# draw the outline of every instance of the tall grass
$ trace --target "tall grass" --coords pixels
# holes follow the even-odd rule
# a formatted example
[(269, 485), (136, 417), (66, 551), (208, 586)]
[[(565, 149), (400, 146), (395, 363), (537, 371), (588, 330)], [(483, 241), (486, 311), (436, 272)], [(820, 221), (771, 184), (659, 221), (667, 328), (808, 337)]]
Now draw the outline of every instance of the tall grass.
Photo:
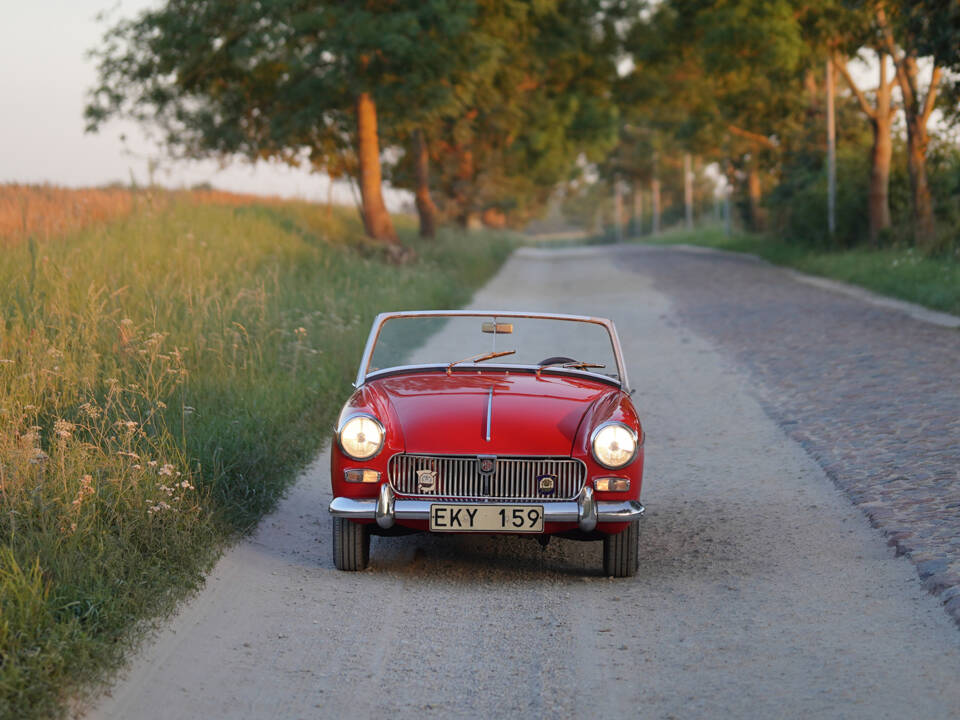
[(372, 315), (385, 309), (459, 306), (499, 265), (512, 247), (507, 236), (446, 233), (431, 244), (417, 243), (409, 229), (401, 230), (418, 251), (418, 261), (398, 268), (364, 242), (355, 219), (304, 204), (211, 206), (176, 197), (163, 207), (143, 207), (113, 222), (91, 226), (69, 237), (19, 243), (0, 254), (0, 641), (0, 717), (46, 717), (63, 712), (65, 700), (121, 661), (141, 620), (159, 616), (199, 583), (227, 538), (247, 528), (272, 507), (289, 481), (329, 436), (333, 418), (347, 395)]

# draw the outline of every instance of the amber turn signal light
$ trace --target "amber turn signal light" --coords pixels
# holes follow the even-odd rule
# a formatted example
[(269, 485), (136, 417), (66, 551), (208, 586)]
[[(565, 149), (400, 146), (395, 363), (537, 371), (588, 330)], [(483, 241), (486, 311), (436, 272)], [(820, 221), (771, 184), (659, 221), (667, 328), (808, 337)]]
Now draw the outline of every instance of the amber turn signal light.
[(594, 483), (595, 490), (600, 492), (615, 491), (627, 491), (630, 487), (630, 480), (625, 478), (611, 477), (597, 478)]
[(344, 477), (345, 481), (355, 483), (374, 483), (379, 482), (381, 474), (378, 471), (366, 469), (348, 469), (344, 471)]

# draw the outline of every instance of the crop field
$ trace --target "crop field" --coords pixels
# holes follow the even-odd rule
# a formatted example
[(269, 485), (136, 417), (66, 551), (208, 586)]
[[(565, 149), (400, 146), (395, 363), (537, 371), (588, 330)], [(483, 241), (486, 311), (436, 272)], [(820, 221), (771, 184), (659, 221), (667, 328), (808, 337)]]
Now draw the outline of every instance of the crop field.
[(140, 191), (118, 187), (95, 188), (78, 190), (46, 185), (1, 184), (0, 189), (0, 247), (14, 245), (34, 239), (64, 238), (70, 233), (123, 217), (137, 209), (147, 207), (153, 210), (167, 207), (174, 202), (203, 205), (219, 205), (236, 206), (256, 204), (282, 203), (277, 199), (212, 190), (180, 191)]
[(399, 267), (364, 239), (355, 211), (237, 196), (25, 189), (7, 186), (0, 193), (0, 308), (0, 717), (46, 717), (58, 714), (120, 660), (146, 628), (200, 582), (223, 545), (269, 510), (294, 476), (329, 437), (334, 417), (346, 395), (373, 314), (386, 309), (460, 306), (506, 257), (514, 243), (507, 234), (442, 231), (435, 241), (420, 241), (396, 218), (404, 243), (416, 249), (417, 259)]

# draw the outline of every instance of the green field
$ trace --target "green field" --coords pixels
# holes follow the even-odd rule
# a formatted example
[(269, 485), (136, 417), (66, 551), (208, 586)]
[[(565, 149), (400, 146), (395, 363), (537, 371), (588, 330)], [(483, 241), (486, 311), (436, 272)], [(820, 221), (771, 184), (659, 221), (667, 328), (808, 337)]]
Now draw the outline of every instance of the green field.
[(147, 201), (128, 217), (70, 235), (6, 247), (0, 260), (0, 504), (0, 718), (47, 717), (63, 713), (65, 705), (117, 665), (146, 628), (198, 585), (224, 545), (269, 510), (297, 472), (329, 438), (335, 416), (347, 395), (373, 314), (386, 309), (459, 307), (499, 267), (514, 245), (508, 234), (442, 232), (436, 241), (422, 241), (399, 219), (402, 240), (416, 249), (418, 259), (401, 267), (391, 263), (380, 249), (365, 242), (354, 213), (294, 203), (224, 207), (176, 201), (153, 209)]
[(677, 231), (666, 233), (658, 237), (646, 237), (640, 241), (653, 244), (692, 244), (724, 250), (754, 254), (775, 264), (790, 267), (804, 272), (858, 285), (876, 292), (936, 309), (960, 315), (960, 257), (926, 256), (912, 247), (874, 249), (860, 247), (844, 250), (822, 250), (772, 237), (752, 234), (735, 234), (728, 238), (721, 229), (706, 229), (693, 232)]

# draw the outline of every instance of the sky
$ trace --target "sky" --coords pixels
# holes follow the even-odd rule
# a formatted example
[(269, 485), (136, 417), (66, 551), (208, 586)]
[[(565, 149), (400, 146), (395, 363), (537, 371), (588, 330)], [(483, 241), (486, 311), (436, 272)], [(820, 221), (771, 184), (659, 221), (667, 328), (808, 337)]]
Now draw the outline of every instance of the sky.
[[(87, 50), (99, 44), (108, 24), (97, 20), (97, 14), (108, 10), (112, 19), (131, 16), (156, 3), (151, 0), (0, 0), (0, 131), (0, 183), (48, 183), (73, 187), (93, 186), (116, 181), (129, 183), (132, 175), (139, 184), (146, 183), (148, 159), (165, 157), (136, 125), (113, 120), (97, 134), (84, 133), (83, 109), (88, 91), (96, 83), (95, 63), (86, 57)], [(216, 161), (164, 161), (154, 180), (169, 187), (185, 187), (204, 182), (232, 191), (326, 201), (328, 178), (275, 163), (252, 164), (237, 160), (222, 169)], [(346, 185), (336, 184), (333, 197), (340, 203), (353, 204), (352, 194)], [(394, 191), (386, 193), (389, 206), (396, 210), (408, 194)]]

